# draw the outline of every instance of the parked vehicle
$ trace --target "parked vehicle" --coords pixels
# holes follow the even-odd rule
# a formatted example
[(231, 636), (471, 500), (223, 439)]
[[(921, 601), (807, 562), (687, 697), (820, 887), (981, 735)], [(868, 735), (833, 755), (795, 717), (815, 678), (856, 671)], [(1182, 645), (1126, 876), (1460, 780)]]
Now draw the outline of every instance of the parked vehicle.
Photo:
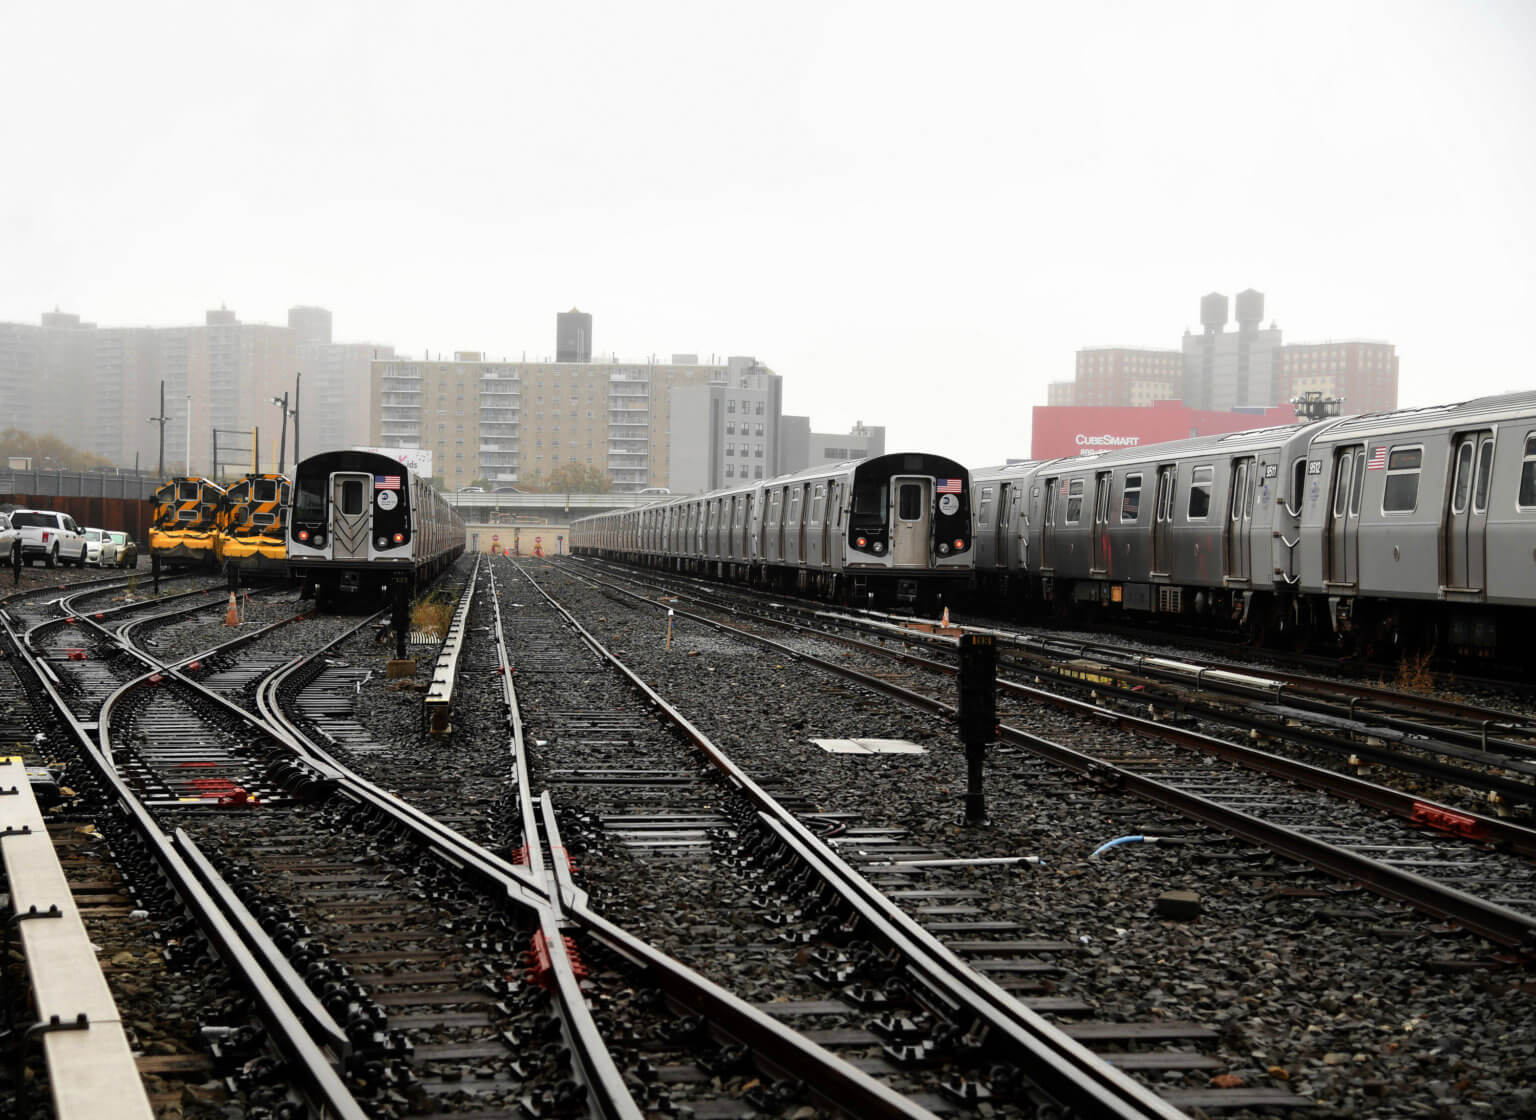
[(87, 527), (85, 531), (87, 555), (86, 563), (99, 567), (115, 565), (117, 559), (116, 546), (107, 532), (99, 528)]
[(138, 562), (138, 551), (136, 543), (126, 532), (118, 531), (113, 531), (108, 533), (117, 549), (117, 556), (116, 563), (119, 568), (137, 568)]
[(9, 514), (0, 512), (0, 559), (6, 564), (19, 564), (21, 548), (21, 534), (11, 523)]
[(41, 558), (48, 569), (63, 564), (75, 564), (83, 567), (87, 560), (87, 544), (84, 532), (69, 515), (52, 510), (18, 509), (11, 512), (11, 524), (20, 530), (23, 559), (29, 566)]

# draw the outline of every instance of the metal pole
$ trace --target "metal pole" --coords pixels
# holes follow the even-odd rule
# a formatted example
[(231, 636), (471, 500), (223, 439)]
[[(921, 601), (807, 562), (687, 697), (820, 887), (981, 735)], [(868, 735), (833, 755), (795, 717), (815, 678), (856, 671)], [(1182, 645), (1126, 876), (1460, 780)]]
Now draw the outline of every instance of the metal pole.
[(252, 463), (252, 474), (260, 474), (259, 457), (259, 424), (253, 428)]
[(192, 406), (192, 394), (186, 393), (186, 416), (185, 473), (189, 478), (192, 474), (191, 454)]
[(296, 467), (300, 459), (300, 430), (299, 397), (301, 384), (302, 372), (298, 371), (296, 375), (295, 389), (293, 396), (293, 415), (295, 435), (295, 461)]
[(282, 410), (282, 423), (278, 474), (284, 474), (286, 450), (286, 433), (288, 413), (288, 406), (289, 394), (285, 392), (280, 403)]

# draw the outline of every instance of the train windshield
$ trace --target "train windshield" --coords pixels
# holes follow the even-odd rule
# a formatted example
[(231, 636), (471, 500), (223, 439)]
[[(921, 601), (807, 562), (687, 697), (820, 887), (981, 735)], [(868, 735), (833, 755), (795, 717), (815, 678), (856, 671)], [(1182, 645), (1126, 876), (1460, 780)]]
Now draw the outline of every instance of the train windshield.
[(325, 507), (326, 497), (322, 485), (325, 479), (308, 476), (298, 480), (294, 511), (296, 520), (303, 522), (323, 521), (325, 517)]
[(884, 480), (877, 482), (857, 484), (853, 490), (850, 529), (867, 529), (885, 526), (888, 502), (888, 483)]
[(178, 496), (180, 501), (196, 501), (200, 496), (198, 482), (188, 482), (178, 483)]
[(259, 502), (274, 502), (278, 500), (278, 481), (274, 479), (256, 479), (251, 482), (252, 494), (252, 500)]

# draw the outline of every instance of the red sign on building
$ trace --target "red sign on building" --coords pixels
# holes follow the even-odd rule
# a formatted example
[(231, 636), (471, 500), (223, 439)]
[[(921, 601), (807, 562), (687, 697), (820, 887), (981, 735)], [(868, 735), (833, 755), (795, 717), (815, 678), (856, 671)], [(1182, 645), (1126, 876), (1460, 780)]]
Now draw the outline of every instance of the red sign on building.
[(1042, 406), (1033, 407), (1030, 459), (1048, 459), (1077, 456), (1185, 439), (1197, 435), (1220, 434), (1296, 423), (1294, 411), (1289, 405), (1248, 412), (1222, 412), (1187, 409), (1180, 401), (1159, 401), (1148, 407)]

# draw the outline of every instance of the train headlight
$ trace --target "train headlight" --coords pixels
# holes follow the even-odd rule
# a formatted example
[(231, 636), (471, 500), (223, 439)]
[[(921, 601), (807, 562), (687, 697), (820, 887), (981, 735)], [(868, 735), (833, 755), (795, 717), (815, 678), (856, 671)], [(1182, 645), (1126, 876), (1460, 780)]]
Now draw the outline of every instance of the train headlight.
[(883, 553), (885, 549), (884, 542), (877, 541), (873, 546), (873, 551), (878, 554)]
[(387, 536), (381, 535), (376, 539), (376, 544), (378, 548), (382, 549), (387, 547), (389, 542)]
[(399, 544), (404, 541), (404, 534), (401, 532), (396, 532), (393, 537), (394, 543)]
[(951, 550), (949, 544), (946, 542), (940, 542), (936, 548), (940, 555), (948, 555)]
[(325, 534), (317, 532), (314, 536), (312, 541), (313, 547), (320, 548), (324, 546), (325, 540)]
[(297, 533), (297, 539), (302, 542), (308, 542), (310, 535), (307, 529), (300, 529)]

